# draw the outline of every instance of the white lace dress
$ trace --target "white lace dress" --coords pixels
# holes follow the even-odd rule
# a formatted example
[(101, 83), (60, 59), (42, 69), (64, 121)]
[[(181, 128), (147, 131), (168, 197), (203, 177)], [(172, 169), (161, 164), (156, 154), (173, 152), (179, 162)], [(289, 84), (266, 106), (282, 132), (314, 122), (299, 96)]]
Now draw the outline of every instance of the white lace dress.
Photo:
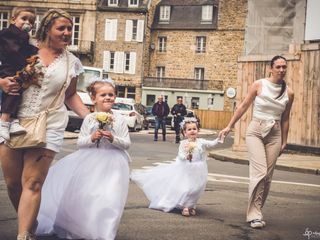
[[(46, 110), (62, 87), (66, 79), (67, 69), (67, 54), (68, 56), (68, 64), (69, 70), (68, 75), (67, 86), (69, 86), (71, 79), (79, 75), (83, 70), (80, 60), (71, 53), (67, 51), (65, 51), (57, 57), (49, 66), (43, 67), (44, 77), (38, 80), (41, 84), (41, 89), (38, 86), (32, 85), (23, 92), (22, 102), (18, 113), (18, 117), (28, 117), (36, 115), (42, 111)], [(58, 153), (63, 142), (64, 129), (65, 130), (68, 120), (67, 110), (64, 104), (64, 97), (58, 101), (56, 110), (49, 112), (47, 122), (47, 143), (46, 148), (54, 151)]]
[(194, 148), (193, 155), (191, 162), (186, 159), (188, 140), (181, 141), (178, 154), (176, 161), (168, 165), (162, 165), (146, 170), (133, 170), (131, 174), (131, 178), (143, 191), (150, 202), (149, 208), (161, 210), (165, 212), (169, 212), (175, 208), (182, 208), (184, 207), (195, 208), (198, 200), (205, 189), (207, 181), (207, 176), (208, 172), (207, 167), (207, 156), (206, 149), (214, 147), (218, 143), (217, 139), (212, 141), (199, 138), (196, 141), (196, 147)]
[(129, 164), (130, 158), (126, 150), (130, 145), (130, 139), (126, 122), (120, 114), (114, 113), (115, 120), (113, 124), (114, 141), (111, 144), (106, 138), (102, 138), (98, 149), (95, 143), (91, 143), (91, 133), (98, 128), (98, 123), (95, 119), (95, 113), (91, 113), (85, 118), (80, 132), (78, 142), (79, 150), (67, 156), (60, 160), (54, 165), (50, 169), (42, 190), (42, 199), (38, 217), (39, 225), (37, 229), (37, 235), (56, 234), (62, 238), (72, 239), (111, 240), (115, 238), (120, 220), (123, 212), (128, 193), (129, 179)]

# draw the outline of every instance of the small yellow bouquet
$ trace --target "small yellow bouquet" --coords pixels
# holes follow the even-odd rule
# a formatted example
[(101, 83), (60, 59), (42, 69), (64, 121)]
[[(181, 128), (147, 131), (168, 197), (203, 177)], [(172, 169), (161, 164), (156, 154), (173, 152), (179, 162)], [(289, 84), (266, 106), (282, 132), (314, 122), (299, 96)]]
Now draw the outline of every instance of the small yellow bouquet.
[(188, 158), (191, 163), (193, 153), (197, 145), (196, 142), (191, 141), (187, 143), (186, 146), (187, 160)]
[[(96, 115), (96, 120), (98, 121), (99, 125), (99, 129), (104, 130), (111, 130), (112, 128), (113, 123), (114, 119), (112, 114), (111, 113), (103, 112), (98, 112)], [(99, 147), (100, 142), (100, 138), (97, 142), (97, 147)]]

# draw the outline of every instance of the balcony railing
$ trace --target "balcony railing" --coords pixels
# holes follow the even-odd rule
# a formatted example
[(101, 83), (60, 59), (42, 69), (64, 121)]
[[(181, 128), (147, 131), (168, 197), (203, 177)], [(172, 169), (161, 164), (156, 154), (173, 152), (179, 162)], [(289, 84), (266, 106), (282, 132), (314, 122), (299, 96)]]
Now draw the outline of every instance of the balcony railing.
[(163, 78), (149, 77), (145, 77), (143, 82), (143, 86), (146, 87), (168, 88), (190, 89), (203, 90), (223, 90), (223, 81), (219, 80), (198, 80), (194, 79), (176, 78)]
[(79, 40), (78, 43), (78, 45), (72, 45), (68, 46), (68, 49), (69, 51), (81, 54), (93, 54), (93, 49), (94, 42), (92, 41), (83, 40)]

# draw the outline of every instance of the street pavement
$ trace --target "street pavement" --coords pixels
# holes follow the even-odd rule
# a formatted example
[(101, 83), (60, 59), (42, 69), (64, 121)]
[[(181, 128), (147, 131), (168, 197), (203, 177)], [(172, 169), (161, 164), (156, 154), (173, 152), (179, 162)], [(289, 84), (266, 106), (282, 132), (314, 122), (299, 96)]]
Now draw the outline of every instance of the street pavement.
[[(129, 229), (132, 234), (130, 239), (142, 240), (141, 236), (145, 239), (173, 239), (174, 236), (181, 236), (175, 239), (195, 239), (199, 240), (206, 239), (220, 240), (229, 239), (257, 239), (261, 240), (282, 239), (287, 239), (278, 236), (278, 234), (266, 231), (254, 232), (243, 223), (243, 215), (242, 210), (245, 209), (247, 186), (242, 184), (234, 189), (242, 194), (235, 198), (230, 198), (223, 181), (218, 184), (217, 180), (225, 176), (217, 174), (209, 174), (208, 178), (209, 182), (206, 190), (206, 194), (199, 202), (200, 210), (199, 215), (202, 217), (190, 219), (181, 218), (179, 213), (170, 215), (155, 211), (150, 211), (146, 208), (147, 204), (146, 198), (141, 204), (141, 200), (142, 192), (133, 184), (130, 185), (130, 196), (122, 222), (117, 239), (128, 239), (126, 233)], [(320, 156), (312, 155), (285, 153), (278, 160), (276, 169), (300, 173), (305, 173), (314, 175), (319, 174), (320, 164)], [(17, 228), (16, 214), (13, 209), (9, 201), (2, 175), (0, 173), (0, 240), (14, 240), (14, 234)], [(244, 164), (248, 164), (247, 156), (247, 152), (232, 152), (230, 139), (226, 139), (226, 143), (221, 145), (215, 150), (210, 152), (209, 156), (221, 161), (221, 165), (225, 162), (230, 162)], [(301, 223), (296, 220), (286, 218), (286, 212), (292, 210), (297, 203), (296, 198), (292, 197), (292, 202), (288, 202), (284, 209), (279, 208), (278, 210), (283, 211), (283, 219), (271, 218), (273, 225), (272, 229), (284, 229), (281, 225), (287, 221), (293, 222), (295, 226), (300, 227)], [(316, 190), (313, 196), (307, 194), (300, 185), (292, 185), (291, 192), (299, 192), (299, 204), (307, 204), (315, 201), (318, 185), (309, 184)], [(312, 214), (312, 209), (307, 211), (305, 208), (296, 208), (295, 211), (298, 220), (301, 215), (305, 214), (307, 220), (319, 222)], [(279, 204), (283, 197), (281, 195), (284, 190), (275, 188), (273, 195), (274, 197), (269, 200), (270, 206)], [(302, 238), (298, 239), (309, 239), (301, 235), (311, 226), (317, 235), (320, 230), (307, 222), (301, 229), (297, 230)], [(223, 209), (219, 205), (221, 201), (216, 196), (221, 195), (225, 200), (230, 209)], [(77, 139), (78, 133), (65, 132), (65, 139)], [(208, 130), (202, 129), (200, 135), (216, 135), (217, 131)], [(146, 227), (141, 235), (141, 229), (134, 225), (136, 221), (144, 223)], [(152, 134), (153, 130), (148, 131), (143, 131), (134, 134)], [(42, 240), (55, 240), (58, 238), (50, 237), (39, 239)], [(215, 228), (221, 229), (220, 232), (211, 232)], [(160, 226), (162, 222), (166, 222), (169, 221), (168, 225)], [(230, 218), (226, 216), (226, 211), (231, 213)], [(318, 236), (311, 233), (310, 237), (316, 237)], [(174, 134), (170, 129), (167, 134)], [(194, 233), (194, 225), (198, 230)], [(248, 179), (243, 180), (239, 178), (239, 180), (248, 182)], [(315, 211), (319, 208), (313, 205)], [(190, 225), (190, 228), (180, 227)], [(214, 216), (212, 222), (208, 221)], [(228, 238), (229, 235), (237, 237)], [(173, 143), (172, 148), (177, 148)], [(275, 236), (270, 239), (270, 234)], [(270, 214), (270, 216), (276, 215), (276, 213)], [(131, 214), (137, 217), (133, 219)], [(149, 221), (154, 224), (148, 225)], [(206, 228), (203, 227), (206, 221)], [(56, 156), (59, 160), (60, 155)], [(215, 182), (215, 186), (211, 185)], [(157, 226), (154, 228), (149, 226)], [(247, 237), (251, 234), (251, 238)]]

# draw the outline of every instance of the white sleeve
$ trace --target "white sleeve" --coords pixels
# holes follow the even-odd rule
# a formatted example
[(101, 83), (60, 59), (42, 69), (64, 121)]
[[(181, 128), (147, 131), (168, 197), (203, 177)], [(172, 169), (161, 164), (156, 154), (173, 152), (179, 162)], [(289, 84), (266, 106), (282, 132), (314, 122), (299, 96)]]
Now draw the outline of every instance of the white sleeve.
[(220, 139), (216, 138), (215, 140), (208, 140), (202, 139), (202, 145), (207, 149), (213, 148), (214, 147), (218, 144), (218, 140)]
[(93, 146), (97, 143), (91, 141), (91, 137), (92, 127), (90, 123), (93, 120), (89, 120), (91, 119), (91, 114), (88, 114), (83, 121), (78, 138), (77, 143), (78, 147), (81, 148)]
[(179, 146), (178, 155), (176, 159), (176, 161), (181, 161), (186, 160), (186, 153), (185, 146), (185, 142), (181, 141)]
[(129, 148), (131, 144), (130, 136), (129, 135), (127, 123), (124, 120), (122, 116), (118, 116), (118, 122), (116, 128), (114, 129), (115, 131), (114, 138), (112, 144), (117, 147), (124, 150), (129, 149)]

